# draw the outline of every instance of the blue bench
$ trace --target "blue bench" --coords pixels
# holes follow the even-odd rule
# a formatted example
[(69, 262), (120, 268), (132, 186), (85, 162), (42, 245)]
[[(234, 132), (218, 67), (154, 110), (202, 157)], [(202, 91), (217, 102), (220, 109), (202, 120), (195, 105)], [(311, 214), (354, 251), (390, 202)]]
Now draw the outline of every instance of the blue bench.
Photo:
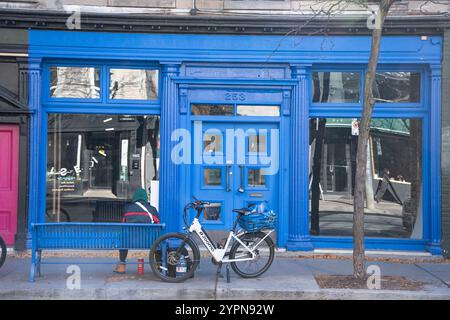
[(31, 225), (32, 243), (32, 257), (29, 281), (33, 283), (36, 275), (41, 275), (40, 268), (41, 264), (45, 264), (42, 260), (42, 250), (59, 250), (63, 249), (82, 250), (108, 250), (131, 249), (150, 249), (153, 243), (160, 235), (165, 226), (164, 224), (105, 223), (71, 223), (40, 223)]

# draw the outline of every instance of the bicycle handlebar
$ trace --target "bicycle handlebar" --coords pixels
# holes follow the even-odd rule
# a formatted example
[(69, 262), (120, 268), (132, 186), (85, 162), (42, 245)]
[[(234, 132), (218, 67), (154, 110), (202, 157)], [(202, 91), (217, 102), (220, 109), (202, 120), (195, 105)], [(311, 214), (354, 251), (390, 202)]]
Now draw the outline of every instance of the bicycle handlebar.
[(211, 203), (197, 199), (194, 195), (193, 197), (194, 201), (189, 203), (184, 207), (183, 212), (183, 219), (186, 226), (187, 227), (189, 227), (189, 224), (187, 222), (187, 210), (192, 208), (197, 211), (196, 217), (197, 219), (201, 216), (200, 215), (204, 208), (204, 205), (208, 205)]

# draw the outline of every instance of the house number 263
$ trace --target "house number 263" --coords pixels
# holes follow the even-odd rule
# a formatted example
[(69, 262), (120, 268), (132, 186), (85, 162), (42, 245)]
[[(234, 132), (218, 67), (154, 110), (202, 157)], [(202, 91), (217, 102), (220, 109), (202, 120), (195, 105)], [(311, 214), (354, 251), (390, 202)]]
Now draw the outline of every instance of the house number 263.
[(225, 96), (225, 100), (230, 101), (245, 101), (246, 99), (246, 97), (244, 93), (226, 93)]

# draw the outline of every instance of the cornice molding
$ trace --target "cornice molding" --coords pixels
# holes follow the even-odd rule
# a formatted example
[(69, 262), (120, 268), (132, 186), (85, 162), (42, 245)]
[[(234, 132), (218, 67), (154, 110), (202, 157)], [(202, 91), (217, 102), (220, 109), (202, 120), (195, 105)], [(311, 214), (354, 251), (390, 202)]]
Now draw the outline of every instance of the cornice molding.
[[(81, 31), (135, 32), (140, 33), (190, 33), (213, 34), (265, 34), (269, 35), (282, 34), (331, 34), (335, 35), (346, 34), (353, 34), (357, 35), (370, 34), (371, 30), (367, 29), (365, 17), (343, 17), (317, 18), (312, 19), (307, 16), (284, 15), (280, 16), (221, 16), (200, 15), (190, 16), (129, 14), (81, 13)], [(27, 10), (0, 9), (0, 27), (7, 28), (63, 30), (68, 30), (65, 23), (70, 14), (62, 11)], [(384, 30), (384, 34), (422, 34), (427, 35), (443, 33), (445, 29), (450, 28), (450, 17), (444, 16), (396, 16), (386, 19)]]

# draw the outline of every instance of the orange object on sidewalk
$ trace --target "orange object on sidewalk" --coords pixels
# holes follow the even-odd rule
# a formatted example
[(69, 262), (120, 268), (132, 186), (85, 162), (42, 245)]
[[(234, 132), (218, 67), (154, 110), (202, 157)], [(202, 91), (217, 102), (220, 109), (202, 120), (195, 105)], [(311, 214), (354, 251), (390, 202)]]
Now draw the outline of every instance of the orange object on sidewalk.
[(138, 258), (138, 262), (137, 273), (139, 275), (144, 275), (144, 259), (142, 258)]

